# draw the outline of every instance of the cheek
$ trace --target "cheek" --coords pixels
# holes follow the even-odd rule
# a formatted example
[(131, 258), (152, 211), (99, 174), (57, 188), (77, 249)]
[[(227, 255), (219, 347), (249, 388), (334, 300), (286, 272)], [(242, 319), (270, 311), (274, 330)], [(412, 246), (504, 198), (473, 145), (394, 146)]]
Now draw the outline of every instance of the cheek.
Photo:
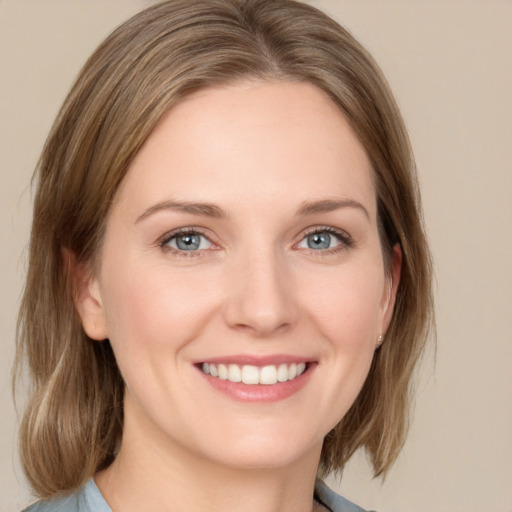
[(308, 288), (316, 291), (311, 293), (305, 310), (309, 311), (311, 320), (323, 339), (322, 350), (323, 371), (330, 376), (325, 388), (331, 391), (322, 394), (323, 409), (329, 412), (329, 426), (333, 427), (346, 413), (356, 398), (368, 374), (375, 351), (375, 346), (379, 334), (381, 318), (381, 301), (384, 278), (382, 267), (377, 263), (373, 265), (351, 266), (351, 268), (341, 269), (329, 280), (322, 281), (317, 279), (316, 286), (312, 287), (312, 283), (308, 283)]
[[(166, 401), (164, 389), (180, 387), (179, 377), (184, 361), (183, 355), (188, 344), (199, 335), (211, 308), (212, 299), (199, 286), (199, 282), (188, 279), (185, 275), (170, 274), (168, 270), (146, 266), (138, 268), (127, 266), (110, 271), (105, 287), (108, 291), (106, 295), (106, 308), (110, 342), (127, 389), (134, 400), (143, 409), (152, 410), (154, 415), (158, 416), (162, 401)], [(129, 282), (125, 277), (130, 276)]]
[[(129, 351), (131, 356), (147, 357), (161, 349), (177, 351), (200, 332), (205, 321), (213, 310), (215, 302), (212, 292), (214, 286), (202, 287), (203, 280), (186, 272), (172, 272), (164, 265), (131, 265), (127, 264), (110, 269), (105, 286), (105, 307), (110, 338), (114, 348), (123, 346), (123, 351)], [(125, 276), (131, 276), (128, 281)]]
[(375, 342), (378, 336), (382, 312), (381, 302), (384, 283), (384, 277), (382, 267), (378, 264), (371, 265), (359, 265), (339, 269), (329, 275), (321, 276), (317, 275), (315, 280), (304, 282), (304, 289), (310, 290), (309, 294), (303, 294), (309, 304), (304, 308), (309, 310), (320, 327), (325, 331), (325, 335), (334, 342), (341, 342), (349, 349), (356, 349), (367, 342)]

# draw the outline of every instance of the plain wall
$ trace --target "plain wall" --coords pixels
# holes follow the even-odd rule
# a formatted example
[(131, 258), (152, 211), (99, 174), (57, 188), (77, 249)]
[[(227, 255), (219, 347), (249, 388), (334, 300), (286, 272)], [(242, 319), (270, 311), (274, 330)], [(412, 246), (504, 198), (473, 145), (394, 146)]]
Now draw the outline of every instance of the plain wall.
[[(425, 215), (435, 259), (437, 279), (438, 346), (435, 366), (433, 354), (426, 358), (420, 375), (415, 417), (406, 447), (384, 485), (373, 479), (363, 455), (352, 461), (337, 489), (362, 506), (384, 512), (512, 512), (512, 97), (512, 1), (483, 0), (319, 0), (311, 2), (334, 16), (365, 44), (384, 70), (398, 99), (411, 135), (422, 183)], [(0, 0), (0, 335), (2, 355), (0, 359), (0, 512), (16, 511), (31, 500), (15, 452), (16, 415), (10, 392), (10, 368), (13, 359), (16, 316), (26, 263), (25, 255), (31, 216), (30, 178), (50, 125), (72, 81), (87, 56), (112, 28), (150, 2), (127, 0)]]

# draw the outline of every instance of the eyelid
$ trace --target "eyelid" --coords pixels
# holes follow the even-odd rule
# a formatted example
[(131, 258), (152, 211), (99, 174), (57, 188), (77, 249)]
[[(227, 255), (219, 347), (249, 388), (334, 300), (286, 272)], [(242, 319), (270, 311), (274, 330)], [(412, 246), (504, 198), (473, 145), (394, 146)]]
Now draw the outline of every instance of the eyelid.
[[(201, 255), (206, 251), (219, 249), (219, 244), (215, 242), (210, 232), (203, 228), (195, 226), (188, 226), (170, 230), (157, 239), (157, 245), (166, 252), (173, 253), (178, 256), (197, 257)], [(342, 229), (327, 225), (321, 225), (308, 228), (300, 234), (300, 239), (293, 245), (293, 249), (308, 250), (297, 246), (308, 236), (315, 233), (327, 232), (336, 237), (340, 244), (333, 248), (322, 250), (311, 249), (308, 251), (317, 255), (321, 254), (332, 253), (353, 247), (355, 243), (351, 235)], [(213, 246), (207, 249), (199, 249), (195, 251), (187, 251), (176, 249), (167, 245), (175, 236), (193, 234), (204, 236)]]
[[(215, 250), (219, 247), (212, 238), (211, 234), (202, 228), (194, 226), (188, 226), (175, 229), (165, 233), (165, 234), (158, 238), (157, 243), (158, 247), (159, 247), (166, 252), (181, 256), (189, 257), (192, 256), (200, 256), (205, 250)], [(200, 249), (193, 251), (185, 251), (174, 248), (167, 245), (172, 239), (181, 235), (199, 235), (205, 237), (212, 245), (212, 247), (205, 249)]]
[(353, 247), (355, 243), (353, 238), (345, 230), (326, 225), (317, 226), (311, 227), (302, 232), (300, 236), (300, 240), (294, 245), (294, 248), (299, 249), (298, 245), (308, 236), (312, 234), (326, 232), (335, 236), (341, 244), (339, 246), (329, 249), (322, 250), (310, 249), (311, 252), (317, 254), (324, 253), (331, 253)]

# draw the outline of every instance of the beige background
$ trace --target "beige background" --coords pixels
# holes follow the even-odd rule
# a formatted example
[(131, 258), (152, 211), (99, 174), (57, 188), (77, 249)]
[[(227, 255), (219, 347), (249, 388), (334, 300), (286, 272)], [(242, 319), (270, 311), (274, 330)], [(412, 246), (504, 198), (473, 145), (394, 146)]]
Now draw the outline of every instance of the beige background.
[[(438, 350), (435, 370), (432, 357), (427, 358), (422, 370), (414, 424), (404, 452), (384, 485), (372, 480), (363, 456), (351, 463), (340, 487), (345, 495), (365, 507), (391, 512), (512, 512), (512, 60), (512, 2), (508, 0), (421, 1), (413, 0), (319, 0), (312, 2), (332, 14), (355, 34), (376, 57), (390, 80), (409, 127), (422, 179), (426, 217), (437, 266)], [(24, 253), (30, 222), (30, 177), (43, 141), (66, 91), (85, 58), (114, 26), (148, 2), (129, 0), (0, 0), (0, 278), (0, 339), (2, 350), (0, 361), (0, 512), (15, 511), (30, 500), (15, 454), (16, 417), (9, 388), (9, 371), (13, 356), (15, 319), (25, 265)]]

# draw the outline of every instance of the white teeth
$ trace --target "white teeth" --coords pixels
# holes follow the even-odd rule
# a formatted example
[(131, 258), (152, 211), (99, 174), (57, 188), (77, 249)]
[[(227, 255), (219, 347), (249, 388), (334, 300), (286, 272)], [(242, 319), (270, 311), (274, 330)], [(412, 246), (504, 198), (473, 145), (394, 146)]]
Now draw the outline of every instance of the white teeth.
[(228, 379), (229, 381), (237, 383), (237, 382), (241, 382), (242, 378), (242, 375), (241, 370), (239, 366), (234, 364), (230, 364), (228, 368)]
[(303, 374), (306, 368), (306, 363), (297, 363), (274, 365), (269, 365), (261, 367), (250, 365), (244, 365), (241, 367), (235, 364), (223, 364), (203, 363), (202, 368), (204, 373), (220, 379), (236, 383), (242, 382), (247, 385), (271, 385), (288, 381), (296, 378)]
[(282, 364), (278, 367), (277, 374), (277, 380), (280, 382), (285, 382), (290, 379), (289, 378), (289, 372), (288, 368), (286, 364)]
[(254, 385), (259, 383), (259, 370), (257, 367), (249, 365), (243, 365), (242, 370), (241, 379), (244, 384)]
[(218, 374), (219, 378), (223, 380), (227, 380), (228, 376), (228, 370), (227, 366), (223, 364), (219, 364), (218, 367)]
[(278, 379), (276, 366), (269, 365), (271, 366), (266, 366), (261, 368), (259, 378), (259, 383), (266, 385), (271, 385), (277, 383)]

